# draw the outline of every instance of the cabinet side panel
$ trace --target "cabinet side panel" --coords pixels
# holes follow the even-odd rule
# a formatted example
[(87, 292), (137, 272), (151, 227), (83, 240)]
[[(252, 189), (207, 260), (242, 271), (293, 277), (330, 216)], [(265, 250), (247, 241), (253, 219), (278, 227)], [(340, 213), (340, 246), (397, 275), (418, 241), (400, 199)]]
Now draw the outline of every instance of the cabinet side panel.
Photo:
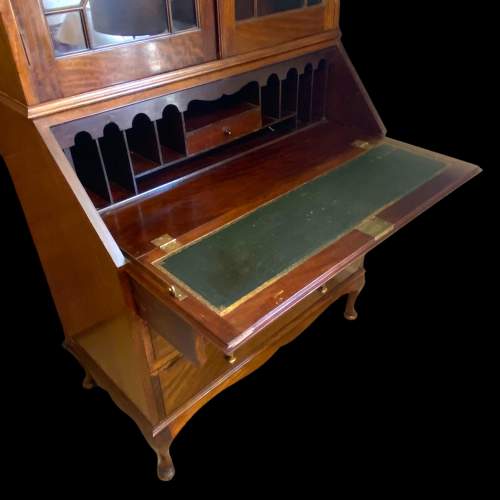
[(327, 100), (327, 114), (330, 119), (344, 126), (358, 129), (373, 137), (381, 137), (386, 135), (386, 129), (368, 93), (342, 45), (340, 45), (334, 56), (329, 73), (329, 90)]
[[(23, 209), (66, 335), (73, 336), (117, 315), (124, 307), (124, 299), (117, 269), (120, 254), (112, 255), (115, 244), (72, 171), (65, 174), (50, 153), (33, 123), (6, 107), (0, 105), (0, 123), (5, 124), (0, 139), (0, 150), (9, 171)], [(64, 168), (72, 170), (68, 163)], [(62, 158), (67, 161), (61, 151)], [(73, 179), (71, 186), (69, 179)]]
[(4, 0), (0, 0), (0, 96), (2, 94), (22, 103), (25, 103), (25, 99), (20, 77), (18, 71), (12, 52), (5, 24), (6, 20)]
[(90, 329), (82, 335), (78, 336), (76, 341), (122, 391), (138, 408), (151, 423), (156, 423), (159, 419), (147, 364), (136, 329), (141, 327), (132, 320), (133, 316), (124, 310), (120, 315), (113, 319)]

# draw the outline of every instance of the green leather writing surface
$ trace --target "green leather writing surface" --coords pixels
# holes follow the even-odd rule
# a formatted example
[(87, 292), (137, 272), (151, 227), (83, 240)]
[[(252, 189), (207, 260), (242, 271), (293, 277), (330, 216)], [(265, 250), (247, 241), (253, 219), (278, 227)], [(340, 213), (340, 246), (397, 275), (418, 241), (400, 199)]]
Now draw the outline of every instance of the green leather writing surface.
[(445, 167), (445, 163), (390, 145), (382, 145), (366, 152), (361, 156), (277, 199), (218, 231), (168, 257), (161, 263), (162, 267), (219, 310), (223, 310), (332, 242), (387, 205), (408, 194), (429, 180)]

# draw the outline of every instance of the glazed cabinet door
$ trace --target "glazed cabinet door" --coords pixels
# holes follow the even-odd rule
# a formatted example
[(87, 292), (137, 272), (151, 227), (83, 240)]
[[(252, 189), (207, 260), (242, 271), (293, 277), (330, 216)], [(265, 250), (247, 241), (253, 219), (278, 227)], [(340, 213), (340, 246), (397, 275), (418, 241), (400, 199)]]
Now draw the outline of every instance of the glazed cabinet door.
[(267, 48), (295, 40), (321, 34), (338, 28), (339, 0), (218, 0), (220, 21), (221, 51), (223, 56), (227, 57), (245, 53), (255, 50)]
[(207, 62), (217, 57), (214, 0), (11, 0), (32, 75), (32, 81), (40, 102), (73, 95), (174, 70)]

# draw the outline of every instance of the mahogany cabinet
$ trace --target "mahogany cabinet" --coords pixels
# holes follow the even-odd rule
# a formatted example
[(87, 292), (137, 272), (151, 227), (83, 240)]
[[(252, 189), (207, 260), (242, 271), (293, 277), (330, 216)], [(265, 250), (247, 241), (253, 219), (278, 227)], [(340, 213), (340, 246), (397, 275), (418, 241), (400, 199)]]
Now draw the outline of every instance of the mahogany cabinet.
[(136, 423), (158, 457), (158, 477), (167, 481), (175, 475), (169, 445), (192, 415), (211, 398), (264, 364), (280, 347), (293, 340), (336, 300), (346, 296), (346, 320), (356, 320), (355, 302), (365, 283), (364, 257), (372, 248), (481, 171), (478, 167), (386, 138), (386, 129), (342, 46), (338, 28), (338, 0), (217, 1), (134, 0), (0, 0), (0, 122), (11, 124), (0, 136), (1, 161), (6, 164), (22, 205), (65, 332), (65, 346), (85, 368), (85, 388), (98, 384)]

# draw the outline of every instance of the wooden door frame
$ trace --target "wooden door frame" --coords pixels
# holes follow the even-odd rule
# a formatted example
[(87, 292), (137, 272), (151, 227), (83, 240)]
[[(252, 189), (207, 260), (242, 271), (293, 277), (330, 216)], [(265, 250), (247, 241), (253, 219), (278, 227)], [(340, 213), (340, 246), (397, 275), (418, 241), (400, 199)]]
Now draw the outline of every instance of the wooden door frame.
[(71, 96), (130, 81), (137, 80), (184, 67), (200, 64), (217, 59), (217, 43), (215, 6), (213, 0), (196, 0), (199, 25), (197, 29), (156, 38), (59, 57), (55, 57), (44, 13), (39, 0), (10, 0), (17, 26), (11, 27), (19, 32), (32, 78), (31, 80), (37, 103)]
[(258, 18), (254, 18), (243, 21), (236, 21), (235, 8), (235, 0), (217, 0), (219, 17), (219, 40), (221, 56), (226, 57), (234, 56), (303, 38), (338, 29), (339, 19), (340, 0), (324, 0), (323, 4), (274, 14)]

